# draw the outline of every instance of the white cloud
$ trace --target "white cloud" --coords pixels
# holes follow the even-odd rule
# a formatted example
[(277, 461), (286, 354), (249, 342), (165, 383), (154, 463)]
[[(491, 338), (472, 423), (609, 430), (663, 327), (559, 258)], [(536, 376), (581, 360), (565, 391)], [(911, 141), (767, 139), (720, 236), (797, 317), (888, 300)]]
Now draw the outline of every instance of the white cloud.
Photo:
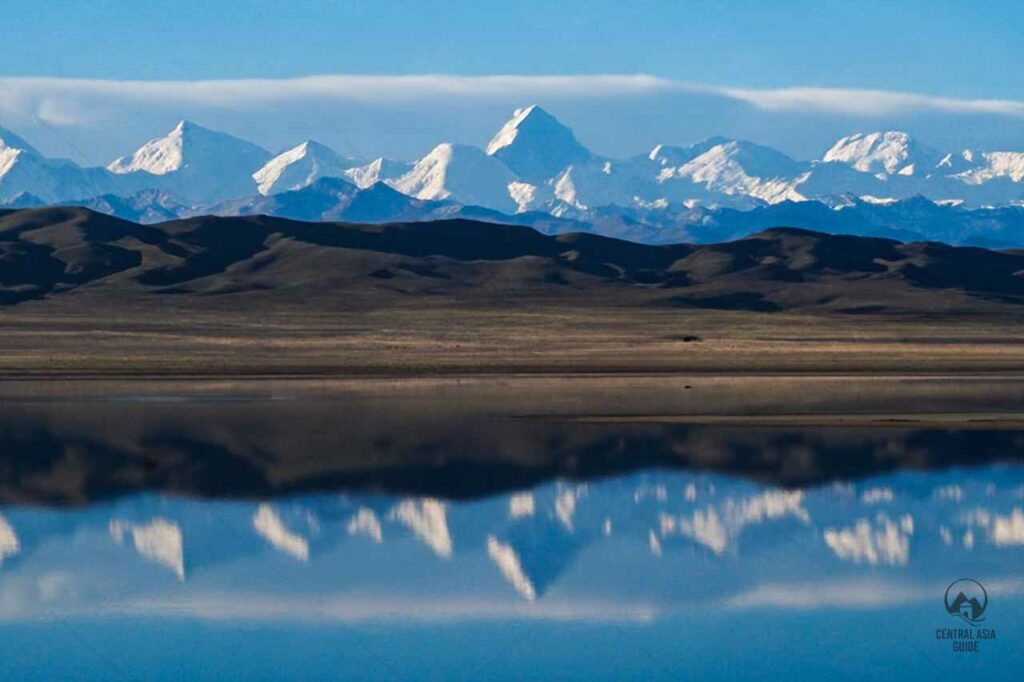
[(644, 74), (623, 75), (523, 76), (519, 75), (465, 76), (427, 74), (423, 75), (322, 75), (297, 78), (176, 81), (122, 81), (112, 80), (14, 77), (0, 78), (0, 113), (15, 114), (57, 125), (72, 125), (95, 120), (97, 112), (148, 104), (168, 106), (200, 105), (224, 110), (307, 101), (340, 101), (374, 103), (451, 99), (462, 100), (512, 99), (522, 103), (540, 99), (591, 98), (607, 99), (667, 93), (689, 93), (733, 100), (767, 111), (816, 112), (873, 117), (926, 111), (1024, 117), (1024, 101), (997, 99), (971, 99), (865, 89), (798, 87), (758, 89), (696, 84)]
[(715, 91), (721, 94), (750, 103), (762, 109), (784, 111), (806, 111), (865, 116), (882, 116), (900, 113), (933, 111), (951, 113), (991, 114), (1013, 116), (1024, 116), (1024, 102), (1012, 100), (978, 99), (966, 99), (877, 90), (800, 87), (772, 89), (749, 89), (724, 87)]
[(868, 580), (825, 582), (816, 584), (800, 583), (778, 583), (762, 585), (728, 599), (726, 605), (737, 609), (760, 608), (811, 609), (823, 608), (870, 609), (888, 608), (903, 603), (913, 603), (933, 594), (919, 587)]
[(473, 99), (500, 97), (522, 98), (541, 97), (615, 97), (676, 90), (702, 90), (697, 87), (646, 75), (528, 76), (481, 76), (413, 75), (380, 76), (358, 75), (323, 75), (297, 78), (176, 81), (121, 81), (115, 80), (11, 77), (0, 79), (0, 99), (5, 109), (25, 113), (58, 122), (79, 102), (91, 100), (109, 105), (118, 99), (126, 105), (146, 103), (203, 105), (230, 109), (260, 104), (293, 103), (299, 100), (373, 102), (433, 100), (444, 98)]
[[(726, 599), (726, 606), (738, 609), (767, 608), (793, 609), (797, 610), (842, 608), (871, 610), (891, 608), (895, 606), (934, 600), (937, 593), (941, 595), (944, 585), (940, 584), (893, 582), (869, 578), (861, 580), (844, 580), (817, 582), (783, 583), (767, 583)], [(1015, 596), (1022, 593), (1024, 582), (1016, 578), (985, 578), (985, 585), (991, 592), (1004, 596)]]

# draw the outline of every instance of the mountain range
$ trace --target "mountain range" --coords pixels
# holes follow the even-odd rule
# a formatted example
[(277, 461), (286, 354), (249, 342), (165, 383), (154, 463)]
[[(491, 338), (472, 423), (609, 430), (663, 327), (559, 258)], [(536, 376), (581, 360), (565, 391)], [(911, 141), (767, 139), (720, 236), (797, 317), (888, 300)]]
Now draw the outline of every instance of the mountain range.
[(260, 215), (237, 217), (197, 217), (144, 226), (73, 206), (0, 212), (0, 304), (15, 304), (33, 299), (74, 300), (79, 308), (92, 300), (105, 307), (120, 299), (128, 310), (140, 305), (162, 306), (172, 298), (189, 305), (264, 308), (281, 305), (312, 311), (386, 309), (395, 306), (458, 303), (473, 306), (543, 305), (644, 307), (853, 314), (1014, 313), (1024, 298), (1024, 254), (923, 242), (903, 243), (889, 239), (831, 235), (792, 228), (776, 228), (734, 241), (703, 245), (684, 244), (645, 245), (579, 232), (549, 236), (528, 227), (460, 219), (370, 225), (340, 222), (302, 222)]
[[(476, 206), (505, 221), (559, 229), (553, 218), (568, 221), (563, 227), (662, 243), (700, 234), (703, 224), (732, 219), (732, 211), (768, 211), (783, 204), (789, 214), (851, 209), (878, 217), (871, 205), (886, 206), (925, 199), (936, 205), (966, 211), (1024, 207), (1024, 151), (935, 150), (898, 130), (855, 134), (840, 139), (816, 160), (801, 161), (752, 142), (716, 137), (684, 147), (662, 144), (628, 159), (610, 159), (588, 150), (568, 127), (537, 105), (518, 109), (484, 148), (443, 142), (415, 161), (348, 158), (311, 139), (276, 155), (252, 143), (185, 121), (102, 168), (83, 168), (68, 160), (46, 158), (20, 136), (0, 128), (0, 204), (10, 208), (73, 203), (145, 223), (206, 213), (233, 215), (258, 212), (303, 219), (390, 220), (435, 219), (440, 203), (455, 213)], [(970, 237), (933, 234), (931, 224), (907, 222), (905, 205), (882, 220), (884, 228), (930, 239), (947, 238), (970, 244)], [(1000, 223), (997, 237), (1019, 231), (1020, 214), (997, 215), (996, 222), (1012, 217), (1010, 226)], [(942, 211), (943, 223), (979, 222), (978, 216)], [(366, 219), (345, 214), (359, 190), (373, 190), (355, 202)], [(846, 215), (824, 221), (829, 224), (854, 222)], [(795, 226), (829, 229), (822, 225), (798, 222)], [(324, 197), (345, 195), (333, 205)], [(373, 186), (379, 183), (406, 198)], [(386, 205), (370, 209), (375, 198)]]

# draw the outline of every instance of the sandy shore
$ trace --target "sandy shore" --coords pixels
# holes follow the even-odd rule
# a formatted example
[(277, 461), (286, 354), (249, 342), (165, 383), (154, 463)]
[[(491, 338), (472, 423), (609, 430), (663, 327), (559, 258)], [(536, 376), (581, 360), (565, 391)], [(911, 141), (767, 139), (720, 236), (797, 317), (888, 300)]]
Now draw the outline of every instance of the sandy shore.
[(1024, 430), (1024, 413), (1009, 413), (887, 414), (796, 414), (746, 415), (641, 415), (631, 416), (609, 415), (592, 415), (577, 417), (560, 417), (574, 421), (597, 423), (670, 424), (757, 427), (848, 427), (886, 429), (967, 429)]

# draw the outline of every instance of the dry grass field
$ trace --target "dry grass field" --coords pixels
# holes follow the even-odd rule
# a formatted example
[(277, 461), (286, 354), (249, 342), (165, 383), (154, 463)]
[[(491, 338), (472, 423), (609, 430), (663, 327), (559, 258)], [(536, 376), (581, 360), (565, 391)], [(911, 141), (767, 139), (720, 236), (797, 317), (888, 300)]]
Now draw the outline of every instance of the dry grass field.
[(197, 218), (145, 227), (75, 207), (0, 213), (0, 374), (8, 376), (135, 375), (299, 376), (578, 373), (939, 373), (1024, 371), (1024, 254), (776, 229), (724, 244), (648, 246), (584, 234), (545, 236), (528, 228), (461, 221), (383, 225), (308, 223), (269, 218)]
[(491, 309), (420, 305), (373, 311), (315, 313), (277, 309), (258, 312), (165, 307), (137, 312), (128, 307), (102, 313), (92, 304), (82, 313), (71, 302), (30, 302), (0, 312), (0, 375), (208, 375), (241, 376), (296, 375), (307, 376), (508, 373), (943, 373), (1024, 371), (1024, 321), (1007, 318), (896, 319), (738, 311), (660, 309), (647, 307)]

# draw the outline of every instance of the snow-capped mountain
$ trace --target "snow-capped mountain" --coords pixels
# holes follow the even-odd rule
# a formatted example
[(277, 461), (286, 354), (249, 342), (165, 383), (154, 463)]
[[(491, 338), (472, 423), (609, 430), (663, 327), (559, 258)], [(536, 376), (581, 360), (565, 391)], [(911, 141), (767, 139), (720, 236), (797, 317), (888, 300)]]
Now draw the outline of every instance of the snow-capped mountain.
[[(969, 185), (979, 185), (1000, 178), (1005, 178), (1015, 183), (1024, 182), (1024, 152), (1005, 152), (1001, 151), (987, 152), (976, 152), (972, 150), (964, 150), (958, 155), (961, 163), (957, 168), (958, 172), (953, 177), (960, 180)], [(953, 155), (947, 155), (940, 163), (948, 161)]]
[(229, 197), (249, 195), (254, 187), (253, 174), (267, 163), (272, 155), (263, 148), (227, 134), (211, 130), (184, 120), (178, 123), (167, 135), (149, 141), (131, 155), (119, 158), (109, 164), (108, 169), (114, 173), (132, 178), (148, 187), (168, 191), (188, 201), (209, 202)]
[(307, 141), (276, 156), (252, 175), (257, 184), (259, 193), (265, 195), (302, 188), (311, 184), (322, 177), (342, 177), (350, 169), (363, 165), (362, 160), (343, 157), (327, 147), (314, 141)]
[(24, 200), (24, 196), (33, 196), (45, 202), (57, 202), (73, 196), (92, 196), (110, 191), (115, 187), (115, 179), (111, 173), (99, 168), (81, 168), (70, 160), (46, 158), (26, 141), (8, 130), (0, 128), (0, 204)]
[(773, 149), (743, 141), (723, 141), (716, 144), (705, 143), (697, 147), (708, 147), (705, 151), (677, 166), (670, 165), (672, 156), (681, 157), (676, 149), (672, 155), (662, 149), (656, 154), (654, 150), (649, 157), (661, 166), (656, 177), (658, 183), (664, 187), (667, 198), (679, 201), (695, 197), (693, 185), (707, 191), (709, 197), (715, 194), (748, 196), (771, 203), (787, 200), (798, 201), (806, 198), (794, 188), (806, 170), (806, 166)]
[(389, 178), (396, 178), (405, 174), (413, 167), (411, 163), (386, 159), (382, 157), (378, 158), (366, 164), (348, 169), (344, 173), (344, 177), (360, 188), (367, 188), (379, 182), (383, 182)]
[(685, 164), (715, 147), (730, 142), (728, 138), (716, 136), (685, 147), (663, 144), (658, 144), (646, 155), (646, 159), (661, 167), (678, 167)]
[(396, 190), (418, 199), (435, 200), (454, 199), (465, 204), (472, 204), (512, 213), (518, 208), (509, 191), (510, 185), (518, 180), (512, 171), (496, 158), (473, 146), (445, 143), (439, 145), (418, 161), (410, 171), (390, 183)]
[(539, 186), (524, 184), (516, 189), (520, 200), (520, 210), (540, 210), (556, 215), (563, 216), (600, 206), (632, 206), (654, 193), (654, 183), (646, 169), (632, 161), (614, 161), (595, 158), (588, 162), (570, 165), (554, 177)]
[(523, 181), (534, 183), (539, 183), (551, 178), (569, 166), (588, 162), (595, 158), (593, 154), (577, 141), (573, 132), (543, 109), (535, 105), (516, 110), (511, 119), (504, 124), (487, 146), (486, 153), (500, 160)]
[(918, 176), (932, 173), (942, 158), (940, 153), (919, 143), (904, 132), (896, 131), (860, 133), (841, 138), (825, 153), (822, 160), (828, 162), (841, 162), (849, 165), (860, 172), (884, 175)]
[[(627, 159), (610, 159), (587, 149), (568, 127), (538, 105), (517, 109), (484, 148), (445, 141), (414, 162), (379, 158), (366, 163), (348, 158), (317, 142), (307, 141), (276, 156), (253, 144), (182, 120), (173, 130), (104, 168), (83, 168), (67, 160), (46, 158), (19, 136), (0, 129), (0, 205), (13, 206), (66, 202), (85, 203), (149, 221), (171, 214), (220, 210), (227, 205), (265, 208), (271, 212), (287, 211), (282, 203), (257, 199), (310, 187), (326, 178), (340, 178), (362, 190), (383, 183), (417, 201), (447, 202), (503, 215), (530, 214), (532, 221), (584, 221), (608, 230), (642, 231), (646, 240), (664, 241), (645, 232), (653, 226), (678, 225), (677, 217), (695, 208), (748, 210), (788, 202), (817, 201), (836, 209), (856, 203), (889, 204), (918, 197), (965, 208), (1024, 206), (1024, 152), (997, 150), (936, 151), (900, 130), (858, 133), (841, 138), (817, 160), (797, 160), (769, 147), (717, 136), (688, 146), (664, 144)], [(338, 215), (339, 196), (313, 198), (315, 191), (305, 198), (309, 215)], [(368, 212), (372, 215), (393, 214), (393, 210)], [(419, 207), (417, 215), (433, 215)], [(906, 228), (917, 233), (921, 225)]]

